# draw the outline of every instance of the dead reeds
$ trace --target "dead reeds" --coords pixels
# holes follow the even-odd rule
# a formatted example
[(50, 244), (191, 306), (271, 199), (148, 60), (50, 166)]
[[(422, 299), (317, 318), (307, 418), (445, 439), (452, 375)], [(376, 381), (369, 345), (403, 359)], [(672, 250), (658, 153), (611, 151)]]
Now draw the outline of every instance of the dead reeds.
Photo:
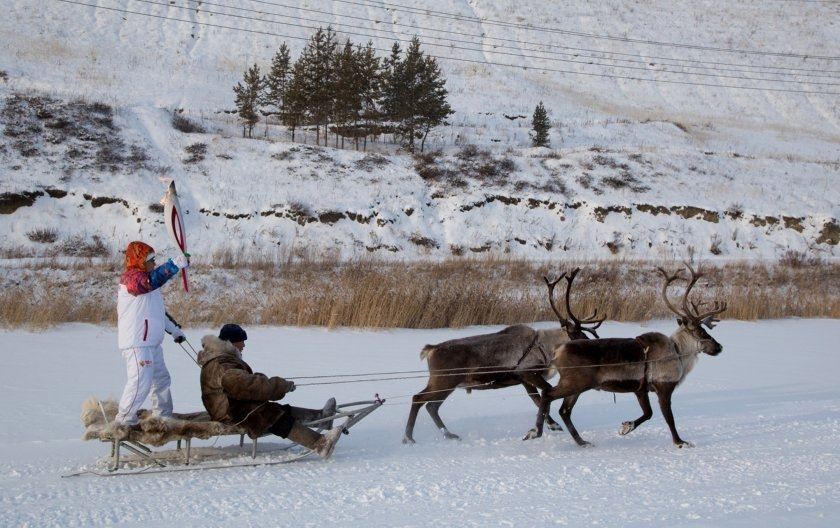
[[(196, 262), (192, 269), (190, 294), (184, 293), (176, 283), (166, 287), (167, 308), (183, 324), (217, 326), (226, 322), (269, 325), (430, 328), (523, 323), (555, 320), (548, 304), (543, 278), (581, 266), (575, 285), (573, 302), (577, 315), (588, 316), (596, 309), (612, 321), (633, 321), (673, 317), (660, 299), (661, 277), (654, 269), (658, 264), (674, 269), (680, 264), (630, 261), (556, 262), (552, 263), (489, 259), (460, 259), (441, 262), (409, 262), (301, 260), (288, 255), (249, 256), (234, 252), (214, 255), (206, 262)], [(733, 263), (703, 266), (704, 277), (695, 291), (707, 300), (720, 299), (729, 301), (725, 318), (750, 320), (789, 317), (817, 317), (840, 318), (840, 264), (824, 263), (777, 264)], [(120, 267), (113, 259), (87, 260), (83, 266), (56, 260), (7, 273), (0, 299), (0, 327), (43, 327), (66, 322), (113, 323), (115, 319), (115, 296)]]

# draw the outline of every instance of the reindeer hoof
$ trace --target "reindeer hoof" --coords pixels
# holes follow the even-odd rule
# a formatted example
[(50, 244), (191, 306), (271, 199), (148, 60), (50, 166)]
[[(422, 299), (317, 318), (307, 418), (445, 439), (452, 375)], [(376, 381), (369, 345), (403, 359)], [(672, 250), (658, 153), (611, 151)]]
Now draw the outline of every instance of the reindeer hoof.
[(412, 445), (416, 443), (414, 439), (409, 437), (405, 437), (402, 439), (402, 443), (405, 445)]
[(457, 435), (447, 431), (445, 431), (444, 434), (445, 439), (452, 440), (461, 440), (461, 438)]
[(623, 436), (628, 434), (634, 430), (635, 428), (634, 422), (628, 421), (624, 422), (623, 422), (621, 428), (620, 426), (619, 435)]
[(537, 438), (541, 436), (537, 431), (536, 429), (530, 429), (522, 439), (523, 441)]
[(592, 442), (584, 441), (580, 441), (578, 444), (579, 446), (583, 448), (587, 448), (594, 447), (594, 444), (590, 443)]
[(678, 441), (680, 442), (675, 442), (675, 445), (679, 448), (691, 448), (696, 447), (692, 443), (685, 441)]
[(552, 423), (548, 424), (548, 429), (551, 431), (563, 431), (563, 429), (561, 425), (557, 423)]

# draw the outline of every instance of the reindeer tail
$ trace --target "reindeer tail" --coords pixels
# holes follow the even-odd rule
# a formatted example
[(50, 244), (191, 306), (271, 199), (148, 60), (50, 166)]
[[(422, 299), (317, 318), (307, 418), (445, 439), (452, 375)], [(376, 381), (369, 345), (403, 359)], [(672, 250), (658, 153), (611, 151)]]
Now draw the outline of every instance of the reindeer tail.
[(432, 353), (437, 349), (436, 346), (431, 345), (427, 345), (421, 350), (420, 357), (421, 361), (423, 360), (427, 360)]

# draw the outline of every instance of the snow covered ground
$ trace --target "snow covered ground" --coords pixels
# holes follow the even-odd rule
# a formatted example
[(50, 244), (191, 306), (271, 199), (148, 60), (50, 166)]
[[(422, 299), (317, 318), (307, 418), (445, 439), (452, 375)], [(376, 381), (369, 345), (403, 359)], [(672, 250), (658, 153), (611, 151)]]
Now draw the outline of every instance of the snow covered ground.
[[(780, 320), (755, 323), (724, 321), (712, 332), (725, 348), (719, 357), (704, 356), (673, 399), (680, 435), (696, 444), (695, 449), (675, 449), (657, 408), (653, 419), (625, 438), (617, 435), (619, 424), (640, 414), (633, 396), (588, 392), (576, 407), (574, 418), (580, 433), (596, 445), (589, 450), (576, 447), (567, 432), (549, 433), (543, 438), (525, 443), (519, 439), (534, 421), (535, 409), (521, 389), (454, 394), (440, 412), (450, 429), (462, 435), (462, 442), (443, 441), (424, 411), (418, 419), (414, 447), (400, 444), (410, 395), (423, 387), (423, 379), (299, 388), (288, 400), (299, 405), (320, 406), (330, 394), (344, 401), (369, 398), (378, 393), (389, 401), (342, 439), (332, 461), (306, 460), (292, 465), (125, 477), (60, 479), (59, 475), (92, 463), (106, 452), (105, 444), (80, 441), (79, 407), (87, 396), (118, 396), (124, 375), (113, 328), (69, 324), (46, 332), (2, 331), (4, 368), (0, 371), (0, 526), (178, 525), (183, 526), (356, 526), (501, 526), (505, 525), (640, 526), (835, 526), (840, 514), (840, 390), (838, 386), (840, 322), (833, 320)], [(245, 356), (257, 370), (289, 376), (424, 369), (417, 356), (422, 345), (495, 328), (413, 331), (328, 330), (266, 327), (250, 329)], [(172, 373), (176, 410), (189, 411), (201, 408), (196, 367), (174, 344), (166, 343), (167, 362)], [(649, 330), (671, 332), (672, 321), (655, 321), (646, 325), (607, 323), (601, 336), (626, 336)], [(189, 330), (190, 339), (196, 344), (205, 330)], [(235, 443), (234, 437), (225, 437), (216, 446)], [(281, 444), (265, 438), (266, 449)]]

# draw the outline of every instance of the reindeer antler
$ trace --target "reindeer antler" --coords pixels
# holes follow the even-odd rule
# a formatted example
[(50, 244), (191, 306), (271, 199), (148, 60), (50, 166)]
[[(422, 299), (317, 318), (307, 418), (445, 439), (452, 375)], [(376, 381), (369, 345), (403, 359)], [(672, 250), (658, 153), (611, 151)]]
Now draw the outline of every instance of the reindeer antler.
[(663, 286), (661, 294), (664, 301), (670, 310), (680, 317), (688, 317), (685, 313), (680, 312), (670, 301), (667, 294), (667, 290), (671, 283), (677, 280), (681, 279), (682, 270), (677, 270), (674, 274), (670, 275), (661, 267), (655, 268), (662, 274), (666, 281)]
[[(568, 315), (574, 323), (574, 328), (579, 331), (590, 332), (595, 338), (599, 338), (595, 330), (600, 327), (606, 318), (606, 315), (598, 319), (597, 317), (598, 311), (596, 307), (591, 316), (582, 320), (577, 318), (574, 314), (571, 308), (570, 298), (570, 294), (574, 279), (580, 270), (579, 266), (573, 270), (570, 274), (566, 276), (567, 286), (565, 296), (565, 304)], [(595, 325), (587, 328), (583, 325), (591, 325)]]
[(547, 277), (543, 276), (543, 278), (548, 288), (549, 303), (552, 309), (559, 320), (561, 325), (564, 329), (568, 329), (572, 324), (563, 316), (557, 308), (554, 302), (554, 296), (553, 298), (554, 289), (558, 282), (566, 276), (565, 271), (555, 281), (550, 281)]
[(707, 303), (703, 301), (696, 302), (689, 300), (689, 295), (692, 289), (703, 274), (695, 270), (687, 261), (684, 264), (691, 274), (691, 278), (688, 283), (681, 300), (682, 312), (672, 305), (667, 296), (667, 289), (674, 280), (681, 279), (682, 269), (669, 276), (663, 268), (656, 268), (662, 273), (666, 280), (662, 293), (663, 299), (670, 309), (679, 316), (691, 320), (697, 324), (702, 324), (711, 329), (718, 320), (714, 316), (726, 310), (728, 306), (726, 302), (715, 301), (712, 309), (705, 312), (700, 313), (700, 307)]

